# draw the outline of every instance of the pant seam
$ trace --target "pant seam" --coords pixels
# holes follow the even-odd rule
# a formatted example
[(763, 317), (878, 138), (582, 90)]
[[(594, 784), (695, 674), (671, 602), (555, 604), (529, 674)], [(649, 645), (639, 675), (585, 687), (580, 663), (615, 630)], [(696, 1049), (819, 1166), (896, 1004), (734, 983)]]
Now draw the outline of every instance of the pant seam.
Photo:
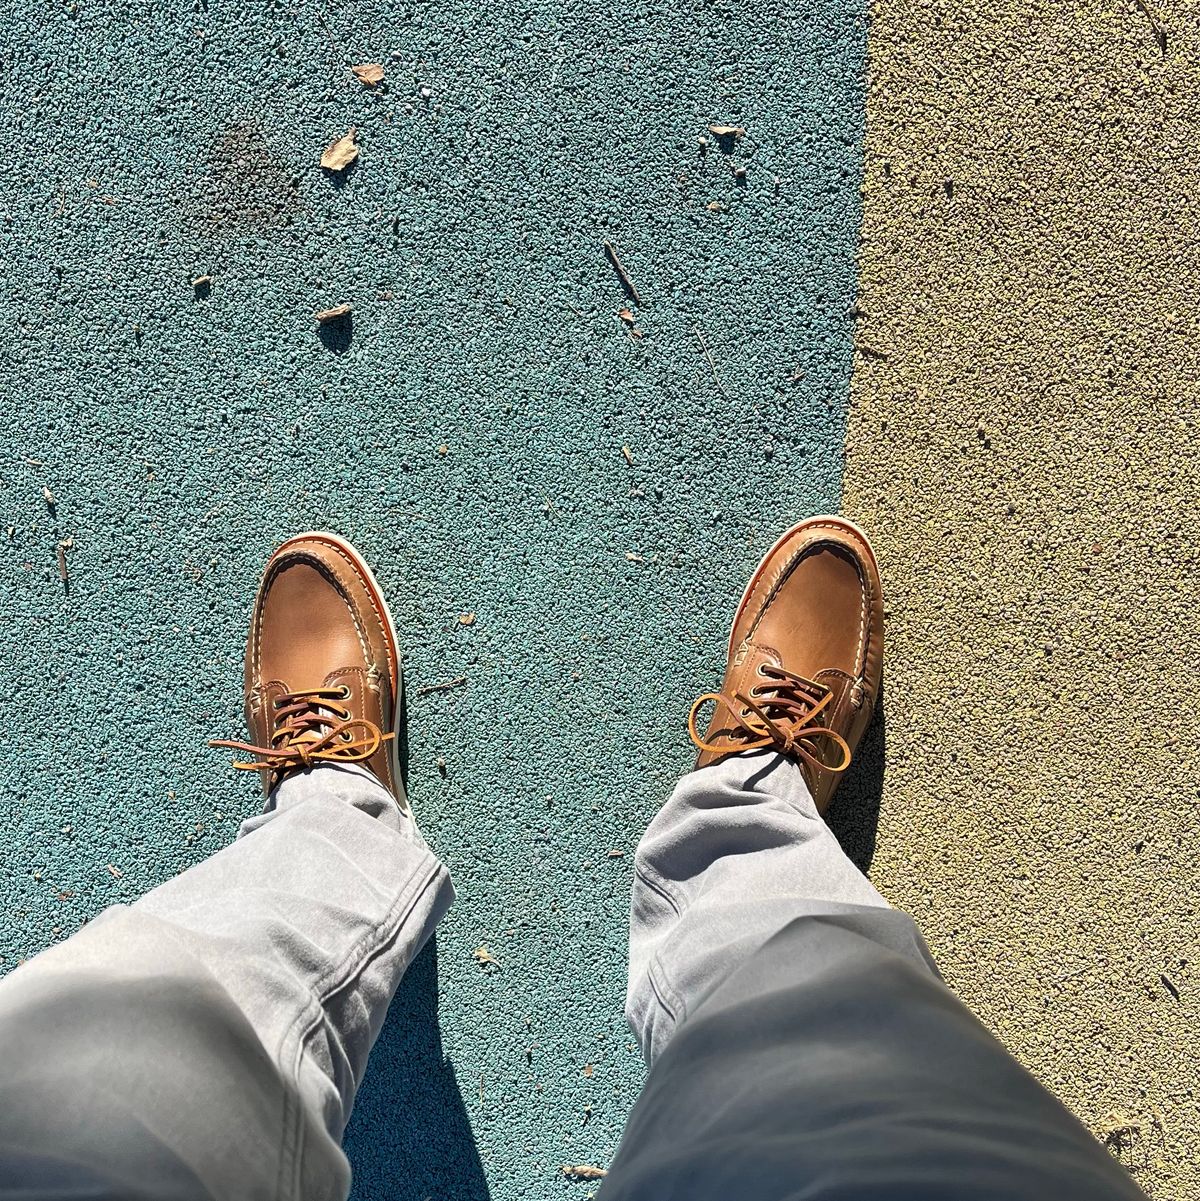
[(677, 917), (682, 917), (688, 903), (681, 893), (676, 891), (658, 871), (647, 860), (634, 864), (635, 875), (652, 891), (658, 894), (666, 901)]
[(385, 918), (353, 945), (340, 962), (311, 986), (312, 1001), (296, 1017), (281, 1036), (279, 1062), (284, 1060), (283, 1050), (300, 1030), (290, 1068), (290, 1081), (298, 1086), (289, 1097), (284, 1117), (284, 1155), (281, 1161), (277, 1195), (281, 1197), (298, 1197), (300, 1185), (298, 1174), (301, 1167), (304, 1126), (299, 1098), (300, 1067), (307, 1047), (314, 1033), (325, 1020), (324, 1003), (359, 975), (375, 952), (394, 940), (418, 901), (445, 866), (425, 848), (423, 853), (431, 862), (429, 869), (400, 893)]
[(648, 965), (647, 974), (649, 982), (657, 1000), (675, 1027), (686, 1017), (686, 1006), (681, 996), (669, 983), (660, 955), (656, 953)]

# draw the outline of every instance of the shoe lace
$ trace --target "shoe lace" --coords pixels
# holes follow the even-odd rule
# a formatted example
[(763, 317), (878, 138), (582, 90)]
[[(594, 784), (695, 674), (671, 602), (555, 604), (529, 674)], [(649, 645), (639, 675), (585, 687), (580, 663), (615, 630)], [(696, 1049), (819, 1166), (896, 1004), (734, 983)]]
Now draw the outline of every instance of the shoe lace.
[[(763, 681), (744, 692), (702, 694), (693, 705), (687, 721), (692, 742), (702, 751), (720, 754), (770, 747), (787, 756), (797, 756), (816, 768), (841, 773), (851, 764), (851, 750), (844, 738), (831, 728), (814, 724), (830, 702), (833, 694), (822, 685), (781, 667), (763, 663), (757, 670)], [(710, 702), (729, 711), (734, 724), (718, 733), (723, 742), (708, 742), (698, 731), (697, 720), (701, 707)], [(832, 742), (841, 753), (841, 762), (825, 762), (822, 739)]]
[(228, 749), (261, 757), (260, 762), (233, 762), (234, 769), (282, 772), (303, 769), (322, 762), (361, 762), (373, 756), (383, 743), (396, 737), (394, 732), (384, 733), (371, 721), (356, 717), (340, 702), (349, 698), (351, 692), (344, 686), (309, 689), (286, 693), (273, 699), (274, 723), (269, 746), (260, 746), (245, 742), (224, 739), (210, 740), (208, 746)]

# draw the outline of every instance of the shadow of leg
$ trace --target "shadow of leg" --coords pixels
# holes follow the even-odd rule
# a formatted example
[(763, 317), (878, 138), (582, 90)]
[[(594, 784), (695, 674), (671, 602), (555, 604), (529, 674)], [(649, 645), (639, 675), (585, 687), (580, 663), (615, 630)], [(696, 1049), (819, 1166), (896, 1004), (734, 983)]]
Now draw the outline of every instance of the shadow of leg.
[(875, 848), (885, 770), (886, 748), (886, 723), (883, 688), (881, 688), (873, 719), (860, 744), (846, 778), (840, 786), (827, 816), (827, 822), (849, 858), (864, 874), (868, 874)]
[(410, 966), (390, 1008), (386, 1022), (370, 1058), (369, 1067), (343, 1142), (354, 1173), (351, 1201), (487, 1201), (490, 1195), (452, 1065), (443, 1054), (437, 1017), (437, 962), (435, 937)]

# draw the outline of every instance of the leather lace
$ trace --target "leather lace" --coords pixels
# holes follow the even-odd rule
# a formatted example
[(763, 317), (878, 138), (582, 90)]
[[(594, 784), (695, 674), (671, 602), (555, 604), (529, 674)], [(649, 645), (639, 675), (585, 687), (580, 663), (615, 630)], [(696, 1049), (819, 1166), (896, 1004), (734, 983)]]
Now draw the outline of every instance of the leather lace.
[[(831, 728), (814, 724), (832, 700), (832, 694), (827, 688), (786, 669), (764, 662), (757, 668), (762, 681), (745, 692), (704, 694), (694, 702), (687, 722), (692, 742), (703, 752), (722, 754), (772, 747), (785, 756), (799, 757), (815, 768), (840, 773), (851, 764), (851, 750), (844, 738)], [(720, 731), (721, 742), (708, 742), (697, 730), (697, 717), (700, 710), (709, 701), (729, 711), (734, 724)], [(841, 762), (827, 763), (821, 753), (823, 738), (832, 742), (841, 753)]]
[(372, 722), (355, 716), (340, 702), (350, 698), (349, 688), (340, 685), (286, 693), (274, 699), (274, 720), (270, 746), (265, 747), (235, 740), (210, 740), (209, 746), (228, 749), (261, 757), (261, 762), (234, 762), (235, 769), (280, 772), (297, 770), (321, 763), (359, 762), (371, 758), (384, 742), (394, 738), (394, 732), (384, 733)]

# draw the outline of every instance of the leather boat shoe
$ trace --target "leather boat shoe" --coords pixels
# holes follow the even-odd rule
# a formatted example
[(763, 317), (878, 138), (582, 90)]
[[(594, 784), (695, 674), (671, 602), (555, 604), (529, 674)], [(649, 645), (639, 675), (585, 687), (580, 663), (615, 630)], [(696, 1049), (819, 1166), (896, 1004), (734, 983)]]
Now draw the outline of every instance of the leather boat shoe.
[[(818, 810), (824, 814), (870, 720), (880, 687), (882, 666), (882, 593), (877, 563), (864, 533), (846, 518), (821, 515), (800, 523), (781, 537), (763, 559), (746, 588), (731, 629), (727, 666), (721, 690), (698, 697), (689, 716), (689, 731), (700, 752), (696, 765), (700, 769), (734, 753), (770, 748), (799, 763)], [(706, 733), (701, 737), (697, 722), (701, 708), (710, 702), (716, 707)]]
[(284, 777), (318, 764), (359, 764), (374, 774), (407, 810), (398, 764), (395, 733), (401, 683), (398, 644), (393, 623), (378, 584), (361, 555), (345, 540), (331, 533), (308, 532), (289, 539), (270, 557), (255, 601), (245, 656), (245, 714), (251, 741), (215, 740), (209, 744), (256, 757), (233, 765), (239, 769), (259, 771), (267, 794)]

